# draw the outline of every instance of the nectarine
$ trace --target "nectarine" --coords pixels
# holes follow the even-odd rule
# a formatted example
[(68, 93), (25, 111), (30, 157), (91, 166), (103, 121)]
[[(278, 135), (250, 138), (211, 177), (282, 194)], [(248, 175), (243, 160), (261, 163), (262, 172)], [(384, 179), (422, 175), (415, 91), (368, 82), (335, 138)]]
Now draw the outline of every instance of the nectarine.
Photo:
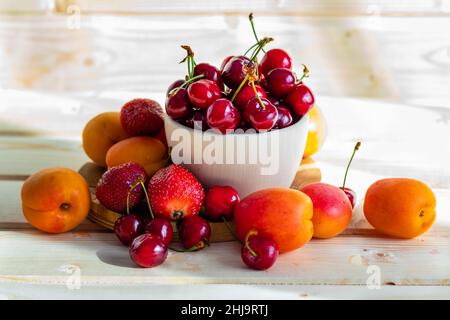
[(314, 226), (314, 237), (319, 238), (330, 238), (337, 235), (346, 229), (351, 220), (352, 214), (352, 206), (346, 194), (340, 188), (324, 183), (311, 183), (299, 189), (311, 198), (314, 207), (313, 212), (312, 222)]
[(425, 184), (418, 180), (406, 178), (386, 178), (378, 181), (371, 185), (366, 193), (364, 203), (364, 214), (368, 221), (374, 228), (382, 233), (392, 236), (402, 238), (413, 238), (423, 233), (431, 227), (434, 222), (436, 215), (435, 209), (436, 203), (435, 197), (431, 189)]
[(158, 170), (165, 166), (168, 160), (167, 148), (165, 146), (159, 139), (145, 136), (137, 136), (139, 137), (134, 137), (123, 140), (111, 147), (106, 156), (106, 161), (108, 168), (110, 168), (124, 163), (133, 162), (141, 165), (150, 177)]
[(128, 137), (127, 133), (122, 128), (120, 120), (119, 112), (106, 112), (98, 115), (91, 119), (86, 125), (82, 134), (83, 147), (88, 157), (97, 164), (106, 168), (106, 155), (111, 146), (120, 141)]
[(313, 225), (311, 221), (313, 208), (312, 202), (308, 196), (297, 190), (285, 188), (271, 188), (255, 192), (242, 199), (235, 209), (234, 224), (237, 235), (241, 241), (244, 241), (246, 236), (250, 230), (256, 230), (260, 236), (271, 238), (278, 245), (280, 253), (287, 252), (299, 248), (308, 242), (311, 238), (313, 234)]
[(90, 209), (90, 202), (91, 200), (88, 185), (82, 176), (73, 170), (64, 168), (52, 168), (50, 169), (45, 169), (34, 174), (25, 181), (21, 192), (23, 212), (25, 217), (29, 223), (38, 229), (50, 233), (60, 233), (68, 231), (79, 225), (86, 217)]

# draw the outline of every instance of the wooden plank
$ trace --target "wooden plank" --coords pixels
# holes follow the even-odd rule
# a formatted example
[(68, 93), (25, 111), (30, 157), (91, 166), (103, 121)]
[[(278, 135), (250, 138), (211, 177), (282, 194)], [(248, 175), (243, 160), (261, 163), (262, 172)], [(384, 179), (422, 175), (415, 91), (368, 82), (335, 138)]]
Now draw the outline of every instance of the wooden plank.
[(237, 285), (215, 285), (211, 284), (205, 285), (145, 285), (105, 286), (99, 285), (81, 286), (77, 289), (63, 285), (51, 285), (27, 284), (12, 282), (10, 283), (2, 283), (0, 287), (0, 299), (10, 300), (19, 299), (84, 299), (88, 300), (95, 299), (118, 299), (123, 300), (130, 299), (137, 300), (146, 299), (169, 300), (173, 299), (180, 300), (187, 299), (198, 300), (208, 300), (213, 298), (217, 300), (234, 300), (239, 299), (246, 300), (250, 298), (257, 300), (291, 300), (342, 299), (356, 300), (363, 299), (395, 299), (420, 300), (424, 299), (445, 300), (450, 296), (450, 286), (382, 286), (378, 289), (369, 289), (365, 286), (352, 286), (344, 285), (340, 286), (300, 285), (251, 285), (247, 284)]
[(128, 249), (120, 244), (114, 234), (77, 232), (57, 235), (49, 235), (34, 231), (0, 231), (0, 283), (47, 284), (57, 285), (65, 284), (66, 276), (59, 271), (65, 266), (72, 265), (78, 267), (82, 272), (81, 285), (202, 284), (279, 284), (302, 285), (316, 284), (339, 285), (365, 285), (368, 278), (368, 266), (374, 266), (380, 271), (380, 284), (413, 285), (450, 285), (450, 262), (449, 233), (438, 237), (428, 234), (412, 240), (400, 240), (377, 237), (340, 236), (329, 240), (313, 240), (300, 250), (280, 256), (275, 266), (267, 272), (255, 272), (246, 268), (240, 258), (240, 247), (238, 243), (217, 243), (202, 251), (188, 254), (184, 253), (170, 252), (167, 260), (162, 266), (152, 269), (142, 269), (134, 266), (128, 256)]

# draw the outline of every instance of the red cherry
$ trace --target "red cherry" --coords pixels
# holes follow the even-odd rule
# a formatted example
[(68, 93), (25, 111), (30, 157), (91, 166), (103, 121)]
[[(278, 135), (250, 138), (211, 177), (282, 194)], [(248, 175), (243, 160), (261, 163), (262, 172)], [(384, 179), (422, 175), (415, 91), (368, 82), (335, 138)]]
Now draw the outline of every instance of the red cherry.
[(290, 69), (282, 68), (277, 68), (270, 71), (267, 76), (267, 82), (266, 87), (269, 92), (275, 96), (280, 98), (285, 96), (291, 92), (295, 87), (296, 77), (294, 73)]
[(201, 79), (193, 83), (189, 86), (187, 91), (189, 99), (193, 105), (201, 109), (205, 109), (209, 107), (213, 102), (221, 97), (221, 91), (217, 84), (210, 80), (205, 79)]
[(225, 66), (234, 56), (230, 55), (231, 56), (227, 56), (223, 61), (221, 64), (220, 69), (220, 70), (222, 73)]
[(252, 127), (258, 131), (270, 130), (274, 127), (277, 121), (278, 117), (278, 112), (276, 107), (268, 100), (264, 98), (260, 98), (264, 106), (262, 106), (258, 97), (253, 97), (255, 98), (250, 99), (247, 104), (243, 111), (243, 116), (246, 121), (252, 125)]
[(228, 221), (232, 220), (233, 215), (235, 206), (239, 203), (240, 199), (238, 194), (236, 190), (232, 187), (228, 186), (214, 186), (207, 191), (205, 198), (205, 203), (206, 215), (214, 221), (219, 221), (223, 217)]
[(267, 94), (267, 97), (266, 97), (273, 105), (278, 107), (278, 106), (282, 105), (282, 103), (280, 99), (270, 94)]
[(178, 233), (181, 241), (183, 245), (186, 249), (201, 249), (208, 245), (210, 240), (211, 234), (211, 229), (209, 224), (206, 220), (196, 215), (194, 216), (189, 216), (181, 220), (178, 224)]
[(145, 225), (142, 219), (139, 216), (132, 214), (122, 216), (115, 221), (114, 228), (115, 233), (117, 237), (125, 246), (129, 246), (135, 238), (141, 235), (145, 232)]
[(175, 81), (170, 85), (169, 86), (166, 93), (166, 97), (168, 97), (170, 92), (174, 89), (177, 88), (178, 88), (185, 83), (185, 80), (180, 79)]
[(205, 131), (209, 128), (206, 118), (205, 112), (202, 110), (198, 110), (193, 113), (192, 117), (186, 120), (185, 124), (189, 127), (194, 128)]
[(280, 49), (272, 49), (267, 51), (263, 57), (260, 62), (260, 66), (262, 74), (266, 75), (272, 70), (276, 68), (283, 68), (292, 69), (292, 61), (290, 56), (284, 50)]
[(138, 266), (146, 268), (154, 267), (159, 265), (163, 263), (166, 259), (168, 254), (168, 248), (160, 237), (152, 234), (147, 233), (140, 236), (135, 239), (132, 243), (129, 250), (130, 256), (133, 262), (135, 262)]
[(160, 237), (163, 242), (166, 246), (169, 246), (172, 240), (173, 234), (173, 230), (172, 225), (168, 220), (161, 218), (155, 218), (149, 222), (146, 227), (145, 232), (145, 233), (149, 233)]
[[(238, 109), (242, 110), (250, 99), (256, 96), (255, 90), (254, 90), (252, 86), (248, 85), (245, 85), (240, 91), (236, 97), (234, 101), (234, 102)], [(259, 85), (255, 85), (256, 90), (258, 95), (261, 97), (266, 98), (267, 95), (265, 90), (260, 86)]]
[(194, 68), (194, 76), (197, 76), (203, 74), (205, 79), (215, 82), (222, 91), (224, 87), (221, 75), (221, 71), (220, 71), (215, 67), (207, 63), (198, 63)]
[[(241, 257), (244, 263), (249, 267), (256, 270), (266, 270), (270, 268), (276, 261), (278, 257), (279, 252), (277, 244), (273, 240), (259, 236), (260, 235), (254, 235), (250, 238), (248, 236), (241, 250)], [(248, 234), (251, 235), (252, 231)]]
[(302, 116), (308, 113), (313, 106), (315, 101), (314, 96), (309, 88), (305, 84), (299, 83), (301, 84), (297, 84), (293, 91), (288, 94), (284, 100), (284, 101), (291, 109), (297, 116)]
[(227, 133), (227, 130), (233, 130), (237, 128), (240, 122), (240, 115), (239, 111), (235, 108), (230, 100), (224, 98), (216, 100), (208, 109), (206, 117), (208, 125), (212, 128), (217, 130), (224, 134)]
[(172, 118), (176, 120), (186, 118), (192, 113), (192, 109), (187, 94), (187, 90), (183, 88), (178, 90), (177, 92), (173, 91), (171, 92), (166, 100), (165, 109), (166, 107), (166, 113)]
[(247, 75), (247, 69), (254, 66), (253, 62), (251, 62), (248, 58), (241, 56), (231, 58), (225, 66), (222, 73), (222, 78), (224, 82), (229, 88), (233, 89), (237, 89)]
[(277, 106), (278, 116), (276, 127), (280, 129), (283, 128), (287, 127), (291, 125), (293, 121), (293, 118), (291, 113), (289, 109), (285, 107), (280, 105), (281, 106)]
[(345, 187), (340, 187), (340, 189), (344, 191), (344, 192), (347, 196), (348, 197), (350, 202), (352, 206), (352, 208), (354, 208), (356, 204), (356, 192), (353, 190), (349, 188)]

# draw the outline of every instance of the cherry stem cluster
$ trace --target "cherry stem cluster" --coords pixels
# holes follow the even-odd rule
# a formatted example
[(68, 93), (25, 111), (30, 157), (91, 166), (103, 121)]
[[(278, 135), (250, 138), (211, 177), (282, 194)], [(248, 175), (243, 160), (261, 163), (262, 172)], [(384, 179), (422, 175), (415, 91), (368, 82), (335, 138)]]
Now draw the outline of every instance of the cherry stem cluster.
[[(253, 13), (250, 13), (249, 16), (249, 20), (251, 25), (252, 31), (256, 41), (258, 42), (256, 43), (259, 43), (259, 39), (257, 35), (254, 23), (253, 17)], [(265, 54), (265, 50), (263, 49), (262, 50)]]
[(353, 159), (357, 150), (359, 150), (361, 143), (362, 142), (358, 141), (355, 146), (351, 157), (346, 168), (346, 169), (343, 182), (342, 188), (346, 188), (345, 187), (348, 171), (349, 169)]

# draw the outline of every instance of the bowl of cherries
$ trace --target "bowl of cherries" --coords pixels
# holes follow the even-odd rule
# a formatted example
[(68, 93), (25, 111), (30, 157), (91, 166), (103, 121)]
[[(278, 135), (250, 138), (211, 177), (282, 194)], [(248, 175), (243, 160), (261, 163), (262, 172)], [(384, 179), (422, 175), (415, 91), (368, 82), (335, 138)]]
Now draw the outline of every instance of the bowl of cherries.
[(207, 63), (197, 63), (192, 49), (185, 45), (181, 46), (186, 52), (186, 56), (181, 62), (187, 64), (187, 73), (184, 78), (174, 81), (167, 89), (165, 108), (165, 131), (173, 162), (188, 167), (206, 186), (217, 185), (233, 185), (243, 197), (256, 190), (271, 187), (290, 187), (303, 155), (308, 131), (308, 112), (314, 105), (315, 97), (304, 81), (310, 73), (304, 64), (302, 76), (297, 76), (293, 69), (292, 58), (285, 50), (277, 48), (266, 50), (266, 46), (274, 40), (269, 37), (259, 38), (255, 31), (252, 13), (249, 18), (256, 42), (243, 55), (227, 56), (219, 68)]

